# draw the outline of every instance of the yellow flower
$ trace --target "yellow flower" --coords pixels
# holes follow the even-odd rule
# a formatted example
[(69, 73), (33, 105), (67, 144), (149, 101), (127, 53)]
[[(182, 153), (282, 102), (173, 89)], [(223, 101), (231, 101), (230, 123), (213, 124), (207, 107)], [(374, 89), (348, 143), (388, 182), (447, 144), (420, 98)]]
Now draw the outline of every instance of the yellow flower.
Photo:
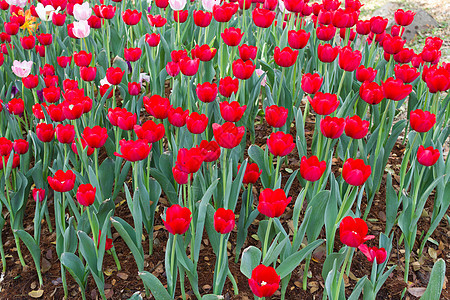
[[(31, 11), (29, 8), (25, 13), (25, 20), (24, 24), (19, 28), (23, 29), (27, 29), (30, 35), (34, 33), (40, 24), (41, 23), (37, 24), (36, 22), (36, 18), (31, 15)], [(23, 17), (23, 11), (19, 11), (19, 15), (22, 15)]]

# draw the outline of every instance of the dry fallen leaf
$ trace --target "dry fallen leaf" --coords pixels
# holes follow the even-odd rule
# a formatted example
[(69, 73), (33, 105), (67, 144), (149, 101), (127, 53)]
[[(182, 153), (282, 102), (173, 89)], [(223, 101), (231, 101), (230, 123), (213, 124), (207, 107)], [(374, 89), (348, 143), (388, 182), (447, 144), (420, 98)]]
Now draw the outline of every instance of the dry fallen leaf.
[(42, 273), (47, 273), (45, 272), (49, 271), (52, 265), (51, 264), (46, 258), (42, 257), (41, 262)]
[(425, 292), (426, 288), (424, 287), (410, 287), (412, 288), (408, 288), (407, 291), (412, 295), (416, 297), (421, 297)]
[(29, 296), (33, 298), (38, 298), (42, 297), (42, 296), (44, 292), (44, 290), (40, 289), (38, 290), (32, 291), (28, 293)]
[(117, 274), (118, 277), (123, 280), (127, 280), (127, 279), (129, 275), (125, 273), (121, 272)]

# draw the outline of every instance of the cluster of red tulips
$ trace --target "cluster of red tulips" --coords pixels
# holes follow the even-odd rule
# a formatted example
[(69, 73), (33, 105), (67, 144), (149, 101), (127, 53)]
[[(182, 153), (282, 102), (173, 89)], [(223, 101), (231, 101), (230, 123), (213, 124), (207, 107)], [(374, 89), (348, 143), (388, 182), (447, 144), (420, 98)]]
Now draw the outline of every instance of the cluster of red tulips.
[[(103, 262), (105, 254), (113, 256), (118, 271), (121, 267), (111, 235), (115, 231), (131, 251), (147, 295), (151, 293), (158, 299), (173, 299), (179, 293), (186, 299), (186, 277), (197, 299), (220, 299), (228, 280), (237, 296), (236, 275), (228, 267), (231, 252), (255, 297), (270, 297), (279, 289), (284, 300), (295, 268), (303, 268), (303, 287), (306, 291), (312, 252), (323, 243), (327, 251), (322, 272), (325, 287), (319, 291), (333, 300), (346, 298), (343, 276), (349, 274), (356, 247), (373, 263), (371, 274), (360, 279), (352, 291), (352, 298), (373, 299), (396, 266), (387, 267), (395, 230), (402, 234), (397, 246), (404, 248), (405, 267), (404, 278), (408, 283), (410, 262), (420, 256), (449, 206), (449, 160), (443, 149), (450, 133), (450, 63), (441, 62), (442, 39), (428, 36), (420, 54), (407, 47), (401, 35), (414, 19), (414, 11), (395, 11), (395, 24), (388, 28), (388, 19), (377, 16), (367, 20), (360, 19), (360, 0), (326, 0), (312, 4), (307, 0), (212, 0), (98, 1), (92, 3), (81, 0), (2, 0), (0, 34), (0, 104), (1, 230), (8, 219), (16, 245), (17, 256), (23, 266), (27, 264), (22, 254), (20, 240), (30, 251), (41, 287), (48, 282), (41, 272), (41, 225), (47, 223), (48, 232), (55, 232), (64, 295), (68, 297), (67, 271), (78, 284), (84, 300), (90, 273), (102, 298), (106, 298)], [(153, 225), (162, 211), (161, 219), (169, 234), (165, 244), (165, 277), (157, 277), (145, 270), (144, 253), (153, 254)], [(198, 278), (200, 254), (205, 233), (216, 256), (211, 291), (200, 292)], [(375, 198), (385, 204), (386, 225), (375, 246), (366, 223)], [(417, 238), (417, 223), (431, 194), (434, 199), (429, 230)], [(130, 224), (115, 213), (119, 194), (124, 198), (134, 221)], [(387, 167), (394, 145), (405, 148), (401, 165), (393, 170)], [(35, 205), (33, 233), (24, 228), (26, 206)], [(250, 225), (257, 224), (257, 246), (248, 246)], [(292, 209), (292, 222), (288, 227), (280, 220), (289, 205)], [(0, 237), (3, 272), (7, 270), (6, 254)], [(270, 130), (261, 144), (257, 128)], [(306, 137), (306, 126), (314, 123), (312, 139)], [(398, 189), (392, 183), (393, 171), (399, 176)], [(170, 204), (166, 209), (158, 201), (164, 196)], [(441, 289), (436, 282), (430, 282), (430, 290)], [(294, 181), (300, 182), (301, 190), (292, 189)], [(376, 197), (383, 186), (386, 198)], [(339, 228), (340, 244), (334, 243)], [(406, 117), (398, 113), (406, 109)]]

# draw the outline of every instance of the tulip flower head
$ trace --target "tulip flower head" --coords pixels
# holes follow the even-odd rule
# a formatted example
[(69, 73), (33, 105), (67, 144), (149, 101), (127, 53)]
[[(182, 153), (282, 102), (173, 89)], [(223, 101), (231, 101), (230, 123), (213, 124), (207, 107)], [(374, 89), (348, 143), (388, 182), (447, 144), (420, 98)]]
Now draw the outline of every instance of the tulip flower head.
[(426, 148), (425, 149), (423, 145), (420, 145), (417, 152), (417, 159), (420, 164), (424, 166), (430, 166), (434, 165), (437, 161), (439, 159), (440, 155), (439, 149), (435, 149), (431, 146)]
[(184, 234), (188, 230), (190, 223), (192, 219), (191, 212), (189, 208), (183, 207), (177, 204), (171, 206), (166, 210), (165, 215), (165, 219), (162, 220), (166, 228), (170, 233), (174, 235), (179, 234)]
[(17, 76), (21, 78), (27, 77), (31, 73), (31, 69), (33, 65), (33, 61), (25, 61), (19, 62), (21, 61), (14, 60), (12, 68), (13, 73)]
[(308, 181), (314, 182), (320, 179), (320, 178), (323, 174), (325, 171), (327, 166), (325, 161), (319, 161), (318, 157), (316, 156), (311, 156), (310, 158), (306, 158), (306, 156), (301, 157), (300, 168), (300, 173), (302, 177), (303, 178)]
[(214, 227), (217, 232), (221, 234), (225, 234), (230, 233), (235, 226), (235, 216), (232, 210), (230, 209), (218, 208), (214, 215)]
[(272, 296), (279, 287), (280, 277), (272, 266), (266, 266), (262, 264), (256, 267), (252, 272), (252, 276), (248, 280), (250, 288), (254, 294), (258, 297), (268, 297)]
[(89, 184), (82, 184), (78, 187), (76, 195), (77, 200), (79, 204), (85, 206), (89, 206), (93, 204), (95, 200), (96, 188), (92, 186), (92, 185), (88, 183)]
[(387, 257), (387, 253), (385, 249), (384, 248), (370, 247), (369, 247), (365, 244), (361, 244), (358, 248), (367, 258), (369, 262), (373, 262), (376, 259), (377, 264), (381, 264), (385, 261)]
[(83, 21), (75, 22), (73, 23), (73, 27), (72, 32), (74, 36), (81, 39), (86, 37), (89, 36), (90, 32), (90, 26), (86, 20), (81, 20)]
[(363, 185), (371, 174), (371, 165), (366, 165), (362, 159), (356, 159), (350, 158), (345, 161), (342, 170), (342, 176), (347, 183), (354, 186), (359, 186)]
[(347, 216), (341, 220), (339, 229), (340, 231), (340, 239), (342, 243), (350, 247), (357, 248), (365, 242), (374, 238), (374, 235), (367, 235), (368, 231), (368, 227), (366, 223), (363, 219), (359, 218), (352, 218), (351, 216)]
[(73, 189), (76, 177), (74, 173), (70, 170), (69, 170), (65, 172), (62, 170), (57, 170), (54, 175), (53, 177), (49, 175), (47, 179), (50, 186), (54, 191), (59, 192), (67, 192)]
[(259, 201), (257, 209), (262, 214), (270, 218), (275, 218), (281, 216), (284, 212), (287, 206), (291, 201), (292, 197), (287, 197), (283, 189), (279, 189), (273, 190), (269, 188), (265, 188), (261, 193), (259, 197)]

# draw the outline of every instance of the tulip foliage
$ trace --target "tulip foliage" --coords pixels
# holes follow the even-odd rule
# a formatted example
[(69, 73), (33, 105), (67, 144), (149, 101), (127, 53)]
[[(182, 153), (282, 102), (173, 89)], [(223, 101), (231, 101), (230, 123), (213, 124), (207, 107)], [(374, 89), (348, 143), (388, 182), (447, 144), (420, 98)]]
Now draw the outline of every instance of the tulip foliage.
[[(237, 275), (228, 265), (237, 262), (255, 298), (270, 297), (279, 289), (282, 299), (288, 297), (292, 274), (301, 264), (303, 271), (302, 288), (306, 290), (313, 251), (320, 246), (326, 251), (322, 270), (324, 299), (345, 299), (344, 273), (348, 277), (354, 256), (361, 252), (372, 265), (372, 272), (361, 278), (351, 292), (351, 299), (373, 299), (396, 266), (386, 267), (393, 247), (404, 249), (404, 281), (408, 282), (413, 252), (421, 253), (450, 206), (450, 163), (445, 148), (450, 132), (450, 63), (440, 62), (442, 39), (428, 36), (420, 54), (408, 48), (401, 35), (414, 18), (414, 12), (397, 10), (392, 28), (388, 28), (389, 20), (376, 16), (367, 21), (360, 18), (361, 3), (357, 0), (336, 1), (328, 0), (312, 4), (305, 0), (255, 1), (177, 0), (161, 1), (36, 1), (9, 0), (0, 2), (2, 21), (0, 28), (0, 176), (0, 227), (13, 239), (21, 266), (34, 263), (40, 286), (46, 284), (41, 271), (41, 233), (44, 225), (54, 234), (64, 293), (68, 297), (67, 274), (76, 281), (85, 300), (89, 275), (93, 278), (101, 297), (105, 299), (104, 255), (111, 255), (118, 271), (122, 269), (115, 244), (122, 241), (130, 250), (147, 295), (159, 299), (187, 298), (187, 291), (199, 299), (220, 299), (227, 281), (238, 295)], [(162, 221), (166, 230), (164, 278), (153, 275), (145, 263), (146, 255), (152, 256), (155, 221)], [(372, 235), (366, 222), (374, 214), (373, 202), (376, 197), (386, 206), (384, 233)], [(216, 256), (214, 270), (204, 270), (198, 266), (205, 236)], [(432, 199), (429, 229), (417, 237), (418, 224), (428, 200)], [(199, 272), (213, 272), (210, 295), (203, 294), (199, 288)], [(34, 207), (34, 221), (31, 232), (24, 224), (26, 206)], [(392, 166), (390, 159), (395, 145), (403, 150), (400, 166)], [(443, 283), (435, 271), (429, 287), (440, 293)], [(124, 219), (115, 209), (123, 204), (132, 216)], [(7, 272), (4, 242), (0, 239), (3, 272)], [(256, 228), (257, 245), (249, 245), (249, 232)], [(27, 247), (34, 262), (24, 260), (23, 246)]]

